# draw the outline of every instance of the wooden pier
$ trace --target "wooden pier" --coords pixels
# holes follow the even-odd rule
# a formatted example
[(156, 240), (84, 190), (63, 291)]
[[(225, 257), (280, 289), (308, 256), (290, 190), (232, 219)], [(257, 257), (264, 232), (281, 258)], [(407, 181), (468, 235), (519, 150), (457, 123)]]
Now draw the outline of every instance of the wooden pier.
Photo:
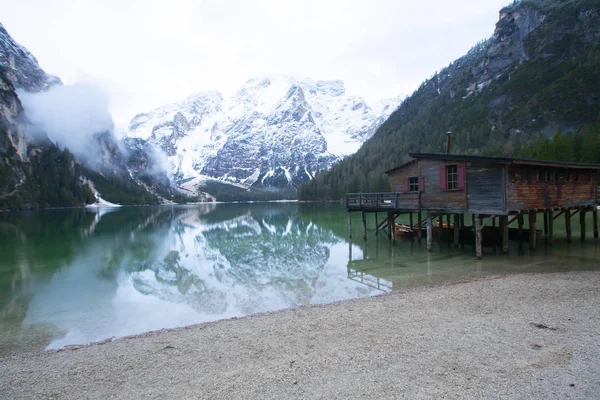
[[(409, 225), (397, 233), (403, 234), (409, 231), (421, 240), (425, 230), (428, 250), (432, 251), (434, 229), (451, 229), (455, 246), (459, 245), (461, 231), (470, 230), (474, 237), (476, 256), (479, 260), (483, 255), (484, 233), (488, 227), (499, 233), (503, 253), (508, 253), (511, 233), (509, 227), (515, 220), (519, 226), (515, 235), (521, 239), (526, 232), (523, 228), (524, 220), (528, 219), (528, 240), (530, 249), (535, 250), (537, 246), (538, 228), (542, 228), (549, 244), (553, 243), (553, 221), (562, 216), (565, 220), (567, 241), (571, 243), (572, 231), (571, 219), (579, 213), (580, 239), (585, 241), (586, 227), (586, 212), (592, 212), (593, 238), (598, 238), (597, 202), (598, 194), (598, 164), (567, 163), (526, 159), (412, 153), (413, 160), (387, 172), (393, 192), (381, 193), (350, 193), (345, 196), (345, 205), (348, 212), (348, 223), (349, 237), (353, 235), (351, 216), (353, 212), (362, 212), (362, 237), (367, 240), (366, 214), (375, 213), (375, 235), (386, 229), (389, 239), (396, 240), (396, 219), (402, 215), (408, 215)], [(471, 225), (465, 225), (466, 214), (471, 214)], [(385, 217), (379, 222), (379, 213), (384, 213)]]

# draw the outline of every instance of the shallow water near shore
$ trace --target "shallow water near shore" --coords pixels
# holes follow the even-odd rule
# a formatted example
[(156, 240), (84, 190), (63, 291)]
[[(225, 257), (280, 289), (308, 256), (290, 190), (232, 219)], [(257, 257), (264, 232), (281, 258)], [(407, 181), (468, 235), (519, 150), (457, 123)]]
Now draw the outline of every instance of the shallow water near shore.
[(359, 212), (354, 214), (354, 241), (348, 240), (347, 215), (341, 205), (333, 204), (258, 203), (254, 204), (210, 204), (190, 206), (148, 207), (90, 210), (79, 209), (0, 213), (0, 356), (86, 343), (155, 330), (294, 307), (376, 295), (391, 291), (513, 273), (544, 273), (600, 269), (600, 252), (597, 240), (593, 239), (590, 220), (586, 242), (579, 242), (579, 224), (573, 224), (574, 241), (567, 245), (561, 218), (556, 219), (554, 247), (542, 240), (536, 251), (529, 251), (527, 243), (510, 242), (510, 255), (499, 255), (499, 249), (484, 247), (484, 260), (475, 261), (473, 244), (466, 243), (457, 251), (448, 242), (436, 241), (432, 253), (427, 252), (424, 242), (404, 240), (392, 244), (383, 233), (375, 237), (373, 215), (368, 218), (368, 240), (362, 240)]

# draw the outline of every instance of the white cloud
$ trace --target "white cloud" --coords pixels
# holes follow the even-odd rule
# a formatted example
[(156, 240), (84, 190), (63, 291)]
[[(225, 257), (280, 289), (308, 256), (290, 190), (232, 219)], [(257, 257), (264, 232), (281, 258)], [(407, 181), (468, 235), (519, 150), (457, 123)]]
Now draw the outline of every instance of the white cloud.
[(411, 93), (426, 78), (466, 52), (476, 42), (491, 35), (500, 9), (509, 0), (417, 1), (387, 0), (320, 0), (292, 1), (270, 0), (242, 1), (149, 0), (139, 1), (18, 0), (3, 6), (2, 22), (15, 39), (32, 51), (46, 70), (61, 77), (66, 82), (74, 82), (84, 71), (104, 83), (114, 98), (111, 110), (120, 124), (137, 112), (166, 103), (181, 100), (189, 94), (203, 90), (215, 89), (228, 93), (236, 89), (249, 77), (276, 74), (299, 75), (319, 79), (344, 79), (349, 91), (373, 99)]
[(67, 147), (75, 154), (85, 157), (90, 155), (89, 151), (93, 143), (92, 135), (112, 130), (114, 125), (111, 116), (108, 111), (108, 96), (100, 89), (88, 83), (77, 83), (73, 85), (55, 86), (46, 92), (32, 93), (20, 91), (19, 95), (28, 119), (38, 128), (48, 134), (49, 138), (62, 147)]

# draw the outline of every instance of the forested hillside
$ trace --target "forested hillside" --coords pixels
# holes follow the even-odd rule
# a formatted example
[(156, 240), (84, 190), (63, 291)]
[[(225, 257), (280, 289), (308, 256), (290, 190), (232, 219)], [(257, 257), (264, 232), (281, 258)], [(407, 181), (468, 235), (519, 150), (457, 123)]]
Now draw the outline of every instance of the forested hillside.
[[(592, 148), (598, 149), (600, 108), (600, 2), (592, 0), (522, 0), (502, 9), (493, 37), (478, 44), (467, 54), (422, 83), (401, 105), (358, 152), (299, 188), (299, 198), (303, 200), (338, 199), (346, 192), (389, 190), (387, 180), (383, 172), (406, 161), (410, 151), (443, 152), (446, 132), (452, 131), (452, 152), (459, 154), (538, 156), (542, 158), (559, 158), (600, 162)], [(555, 140), (566, 143), (572, 150), (565, 155), (552, 153), (552, 137), (559, 132)]]

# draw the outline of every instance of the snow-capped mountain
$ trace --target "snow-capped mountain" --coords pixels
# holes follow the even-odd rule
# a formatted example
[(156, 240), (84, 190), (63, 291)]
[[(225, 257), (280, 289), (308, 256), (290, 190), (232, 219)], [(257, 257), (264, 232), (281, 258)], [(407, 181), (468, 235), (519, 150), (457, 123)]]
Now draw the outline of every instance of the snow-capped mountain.
[(127, 136), (146, 140), (162, 149), (169, 161), (171, 177), (178, 182), (198, 181), (204, 178), (213, 178), (230, 183), (259, 187), (279, 187), (294, 186), (313, 177), (317, 173), (328, 168), (337, 160), (356, 151), (400, 103), (399, 97), (370, 107), (361, 97), (347, 95), (342, 81), (317, 81), (287, 77), (250, 79), (233, 96), (225, 98), (218, 92), (207, 92), (193, 95), (181, 103), (170, 104), (135, 116), (130, 123)]

